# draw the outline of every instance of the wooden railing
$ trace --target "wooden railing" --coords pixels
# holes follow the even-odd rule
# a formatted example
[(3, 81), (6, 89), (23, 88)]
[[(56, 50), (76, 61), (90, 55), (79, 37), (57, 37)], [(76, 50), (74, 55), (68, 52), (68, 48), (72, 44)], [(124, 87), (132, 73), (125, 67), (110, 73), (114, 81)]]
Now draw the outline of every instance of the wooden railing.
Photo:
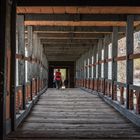
[(94, 90), (97, 91), (98, 91), (98, 79), (96, 78), (92, 79), (94, 80)]
[(105, 89), (105, 79), (103, 78), (98, 78), (98, 92), (100, 92), (104, 93)]
[(134, 110), (137, 114), (140, 114), (140, 87), (139, 86), (131, 85), (129, 87), (129, 108), (130, 110)]
[[(26, 82), (25, 89), (25, 104), (27, 104), (34, 99), (32, 98), (36, 96), (37, 96), (40, 91), (44, 88), (46, 83), (46, 79), (44, 80), (32, 79), (32, 81), (27, 83)], [(23, 110), (23, 103), (24, 99), (23, 101), (24, 94), (24, 90), (23, 87), (25, 86), (20, 85), (16, 87), (16, 114), (20, 113), (20, 110)]]
[(121, 104), (119, 105), (126, 105), (126, 84), (119, 82), (115, 81), (114, 83), (113, 94), (112, 99), (117, 101)]
[(26, 87), (26, 105), (30, 100), (31, 102), (31, 95), (32, 97), (31, 92), (31, 87), (30, 83), (27, 83), (25, 89)]
[(105, 95), (109, 97), (112, 97), (112, 80), (106, 79), (105, 82), (104, 87), (105, 85), (104, 89), (105, 87), (104, 94)]
[[(113, 100), (117, 102), (121, 105), (126, 106), (127, 102), (127, 98), (126, 91), (127, 91), (126, 87), (127, 87), (125, 83), (118, 82), (116, 81), (112, 82), (112, 80), (110, 80), (102, 78), (95, 78), (91, 79), (82, 79), (76, 80), (76, 84), (80, 87), (83, 87), (97, 91), (101, 93), (103, 93), (103, 95), (108, 97)], [(128, 102), (129, 106), (129, 110), (132, 110), (138, 114), (140, 114), (140, 87), (138, 86), (133, 85), (129, 85), (129, 100)]]
[(16, 89), (16, 113), (19, 113), (20, 110), (23, 110), (23, 87), (22, 86), (18, 86)]

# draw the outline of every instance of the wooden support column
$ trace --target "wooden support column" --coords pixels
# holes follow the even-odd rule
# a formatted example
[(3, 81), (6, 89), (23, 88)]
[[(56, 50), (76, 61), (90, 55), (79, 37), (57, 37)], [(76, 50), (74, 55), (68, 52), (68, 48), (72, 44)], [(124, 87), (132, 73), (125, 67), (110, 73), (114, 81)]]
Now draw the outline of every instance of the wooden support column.
[[(32, 34), (33, 31), (32, 26), (27, 26), (27, 30), (28, 36), (27, 34), (28, 38), (27, 36), (28, 42), (28, 48), (27, 46), (28, 53), (28, 57), (32, 57), (33, 49), (33, 40), (32, 42), (33, 38), (32, 35), (33, 37), (33, 32)], [(33, 76), (32, 75), (32, 64), (31, 62), (28, 66), (28, 80), (30, 80), (31, 81)]]
[[(18, 15), (17, 18), (18, 34), (18, 48), (19, 52), (18, 53), (23, 55), (24, 57), (25, 55), (25, 41), (24, 43), (25, 39), (24, 34), (25, 33), (24, 22), (24, 15)], [(25, 105), (25, 100), (26, 92), (25, 88), (26, 90), (25, 75), (25, 60), (21, 60), (20, 62), (19, 60), (19, 84), (23, 86), (23, 108), (24, 110), (26, 106)]]
[(82, 82), (82, 86), (84, 86), (84, 56), (82, 54), (81, 63), (81, 69), (82, 67), (81, 76)]
[[(105, 37), (104, 42), (104, 59), (108, 59), (108, 41), (107, 37)], [(107, 79), (108, 79), (108, 64), (109, 63), (105, 62), (104, 67), (104, 78)]]
[(89, 54), (89, 65), (90, 63), (89, 70), (89, 88), (92, 89), (91, 82), (92, 84), (92, 64), (91, 66), (92, 62), (92, 49), (90, 49)]
[[(101, 65), (102, 64), (98, 63), (98, 88), (99, 92), (101, 91), (100, 87), (101, 89), (101, 80), (99, 78), (101, 78)], [(98, 43), (98, 62), (101, 61), (101, 55), (102, 51), (101, 53), (102, 47), (102, 40), (100, 39)]]
[[(27, 28), (28, 34), (28, 39), (27, 37), (28, 41), (28, 49), (27, 47), (28, 52), (28, 56), (31, 57), (32, 57), (33, 49), (33, 31), (32, 26), (28, 26)], [(31, 101), (32, 99), (32, 80), (33, 76), (32, 69), (32, 65), (33, 65), (31, 61), (29, 64), (28, 62), (28, 79), (30, 82), (30, 91)]]
[(11, 76), (10, 81), (11, 85), (10, 89), (11, 93), (10, 99), (11, 97), (10, 102), (10, 108), (11, 124), (11, 129), (14, 131), (16, 128), (16, 0), (13, 0), (12, 7), (11, 20), (12, 18), (11, 23), (11, 57), (12, 55), (11, 60), (11, 74), (10, 74)]
[[(105, 60), (108, 59), (108, 37), (106, 36), (104, 40), (104, 58)], [(104, 80), (108, 79), (108, 62), (105, 62), (104, 65), (104, 79), (106, 79)], [(105, 88), (104, 93), (105, 94), (107, 93), (105, 93), (107, 88), (107, 84), (106, 81), (105, 81), (104, 90)]]
[(0, 139), (3, 140), (6, 132), (6, 128), (5, 124), (6, 120), (5, 121), (6, 116), (5, 111), (6, 111), (5, 107), (6, 95), (6, 44), (5, 39), (6, 41), (5, 37), (6, 31), (6, 19), (7, 17), (6, 12), (7, 0), (3, 1), (0, 1), (0, 13), (2, 13), (4, 14), (1, 14), (0, 19), (1, 20), (0, 29), (1, 33), (0, 38), (0, 57), (1, 55), (0, 64)]
[[(94, 51), (93, 49), (94, 53), (93, 51), (94, 60), (93, 64), (97, 63), (96, 62), (96, 57), (97, 49), (95, 45), (94, 47)], [(93, 76), (95, 79), (96, 77), (96, 65), (94, 65)]]
[(93, 53), (94, 59), (93, 66), (94, 64), (93, 68), (94, 66), (93, 73), (93, 78), (94, 82), (93, 83), (94, 90), (97, 90), (97, 83), (96, 80), (97, 82), (96, 78), (96, 74), (97, 70), (96, 72), (96, 67), (97, 63), (96, 65), (97, 60), (96, 56), (97, 52), (97, 46), (94, 46)]
[[(98, 45), (98, 61), (101, 61), (101, 56), (102, 44), (102, 40), (100, 38)], [(98, 64), (98, 78), (101, 78), (101, 64)]]
[(113, 27), (112, 40), (112, 99), (115, 100), (116, 100), (117, 96), (116, 87), (116, 85), (114, 85), (114, 81), (117, 81), (117, 61), (114, 61), (114, 58), (117, 57), (118, 51), (118, 27)]
[(129, 101), (134, 99), (130, 97), (134, 97), (133, 96), (129, 96), (129, 85), (132, 84), (133, 84), (133, 59), (129, 59), (129, 55), (132, 54), (133, 54), (134, 47), (133, 40), (134, 36), (133, 38), (134, 26), (134, 16), (132, 15), (128, 15), (127, 18), (126, 34), (126, 80), (127, 90), (126, 94), (127, 92), (126, 97), (127, 95), (126, 100), (127, 98), (126, 103), (126, 108), (128, 109), (133, 107), (128, 106), (130, 105), (128, 104), (132, 101)]

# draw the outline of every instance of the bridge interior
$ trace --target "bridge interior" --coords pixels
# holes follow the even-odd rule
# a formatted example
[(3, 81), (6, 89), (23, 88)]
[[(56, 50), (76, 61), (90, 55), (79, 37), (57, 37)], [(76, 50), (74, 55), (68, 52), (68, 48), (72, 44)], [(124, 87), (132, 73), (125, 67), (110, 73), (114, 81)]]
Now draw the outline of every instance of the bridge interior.
[[(127, 4), (122, 1), (115, 3), (108, 1), (95, 0), (94, 2), (81, 0), (67, 2), (64, 0), (56, 1), (58, 0), (15, 0), (11, 1), (7, 0), (2, 0), (0, 9), (2, 14), (1, 17), (2, 24), (0, 25), (1, 31), (1, 45), (0, 54), (1, 58), (0, 67), (0, 133), (0, 139), (4, 139), (8, 134), (8, 139), (22, 139), (27, 138), (29, 139), (42, 137), (43, 139), (50, 138), (66, 139), (70, 138), (97, 139), (140, 139), (139, 133), (140, 121), (140, 5), (136, 2), (132, 2)], [(62, 68), (66, 69), (66, 77), (68, 81), (68, 89), (63, 90), (49, 89), (53, 87), (53, 73), (55, 68)], [(106, 104), (112, 105), (112, 108)], [(29, 118), (25, 119), (29, 114)]]

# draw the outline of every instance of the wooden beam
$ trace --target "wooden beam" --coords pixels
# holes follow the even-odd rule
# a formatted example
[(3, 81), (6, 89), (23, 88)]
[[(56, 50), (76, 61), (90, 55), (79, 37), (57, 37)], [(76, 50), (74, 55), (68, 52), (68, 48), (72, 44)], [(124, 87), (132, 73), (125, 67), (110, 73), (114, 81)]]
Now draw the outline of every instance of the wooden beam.
[(75, 53), (76, 52), (78, 54), (81, 52), (89, 50), (89, 48), (81, 48), (83, 49), (75, 48), (71, 49), (63, 48), (46, 48), (45, 51), (47, 53), (51, 53), (55, 52), (53, 53), (57, 52), (55, 53), (64, 52), (66, 53), (71, 52)]
[(59, 0), (59, 3), (58, 0), (35, 0), (37, 1), (31, 0), (30, 1), (24, 0), (18, 0), (17, 3), (18, 6), (139, 6), (140, 4), (139, 2), (134, 0), (135, 1), (127, 1), (127, 2), (124, 0), (117, 0), (116, 2), (112, 2), (112, 0), (105, 0), (107, 1), (99, 0), (93, 0), (95, 1), (88, 0), (84, 1), (86, 0), (68, 0), (70, 1), (64, 0)]
[(139, 14), (140, 12), (140, 8), (139, 6), (135, 6), (135, 8), (131, 6), (116, 6), (112, 7), (108, 6), (82, 6), (84, 7), (78, 6), (58, 6), (60, 7), (56, 6), (27, 6), (29, 7), (25, 6), (19, 6), (21, 7), (17, 7), (17, 13), (20, 14), (35, 13), (35, 14), (39, 13), (54, 14), (67, 14), (65, 13), (70, 14)]
[(11, 76), (10, 80), (11, 78), (10, 84), (11, 82), (10, 89), (11, 93), (10, 94), (10, 108), (11, 124), (11, 128), (13, 132), (16, 128), (16, 71), (17, 73), (16, 68), (16, 46), (17, 48), (16, 43), (16, 0), (14, 0), (12, 5), (12, 9), (11, 12), (12, 10), (11, 19), (12, 19), (11, 22), (11, 57), (12, 55), (11, 60)]
[[(99, 32), (104, 33), (112, 33), (113, 29), (113, 27), (109, 26), (111, 27), (107, 26), (109, 27), (102, 27), (86, 26), (79, 26), (73, 27), (75, 26), (71, 27), (73, 26), (52, 26), (54, 27), (50, 26), (33, 26), (34, 33), (35, 32), (39, 32), (37, 33), (42, 32), (40, 33), (44, 32), (47, 33), (45, 32), (51, 33), (49, 32), (53, 32), (57, 33), (55, 32), (63, 33), (67, 32), (70, 33), (68, 32), (73, 33), (82, 33), (80, 32), (84, 33), (88, 33), (86, 32), (90, 33), (94, 32), (95, 33), (101, 33)], [(122, 32), (125, 33), (125, 27), (118, 27), (118, 32)]]
[(126, 97), (126, 108), (129, 109), (129, 85), (132, 84), (133, 84), (133, 60), (130, 60), (129, 57), (130, 54), (133, 54), (134, 46), (133, 41), (134, 35), (133, 37), (134, 28), (133, 24), (134, 20), (134, 17), (132, 15), (128, 15), (127, 20), (126, 35), (126, 82), (127, 86)]
[(60, 39), (62, 40), (58, 39), (47, 39), (49, 40), (45, 39), (41, 39), (41, 43), (44, 44), (91, 44), (89, 45), (96, 44), (97, 43), (97, 39), (92, 40), (90, 39), (91, 40), (85, 39), (87, 40), (78, 39), (72, 40), (74, 39), (69, 40), (71, 39), (62, 39), (64, 40)]
[[(126, 26), (126, 22), (124, 21), (45, 21), (47, 20), (40, 21), (34, 20), (36, 21), (29, 20), (31, 21), (25, 21), (25, 26), (30, 26), (28, 25), (35, 26), (117, 26), (121, 27), (122, 26)], [(137, 22), (134, 22), (135, 27), (136, 26), (140, 24), (140, 21), (135, 21)]]
[(63, 48), (74, 49), (78, 48), (78, 50), (80, 46), (80, 49), (84, 48), (82, 49), (87, 48), (94, 46), (91, 44), (92, 45), (86, 44), (82, 43), (84, 44), (44, 44), (43, 47), (46, 48), (53, 48), (51, 49), (56, 48)]
[(7, 16), (6, 12), (7, 13), (6, 9), (7, 5), (7, 1), (0, 1), (0, 12), (4, 14), (1, 14), (0, 18), (1, 22), (0, 27), (1, 34), (0, 39), (0, 47), (1, 45), (0, 54), (1, 57), (0, 62), (0, 80), (1, 78), (0, 83), (0, 139), (3, 140), (5, 136), (6, 132), (6, 110), (5, 106), (6, 108), (5, 102), (6, 104), (6, 40), (5, 42), (6, 34), (6, 20)]
[(50, 33), (52, 34), (48, 33), (38, 33), (38, 37), (41, 39), (45, 38), (48, 39), (95, 39), (104, 38), (104, 34), (100, 33), (85, 33), (87, 34), (83, 33)]
[[(64, 13), (66, 14), (25, 14), (25, 21), (126, 21), (127, 17), (127, 15), (113, 14), (70, 14)], [(138, 20), (137, 17), (136, 19)]]

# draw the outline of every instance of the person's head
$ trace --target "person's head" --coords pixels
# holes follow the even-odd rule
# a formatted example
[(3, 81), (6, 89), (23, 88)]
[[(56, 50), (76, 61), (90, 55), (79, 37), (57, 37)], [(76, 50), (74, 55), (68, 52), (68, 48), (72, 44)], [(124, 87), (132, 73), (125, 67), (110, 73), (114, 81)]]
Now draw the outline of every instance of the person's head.
[(60, 69), (58, 69), (58, 72), (60, 72)]

